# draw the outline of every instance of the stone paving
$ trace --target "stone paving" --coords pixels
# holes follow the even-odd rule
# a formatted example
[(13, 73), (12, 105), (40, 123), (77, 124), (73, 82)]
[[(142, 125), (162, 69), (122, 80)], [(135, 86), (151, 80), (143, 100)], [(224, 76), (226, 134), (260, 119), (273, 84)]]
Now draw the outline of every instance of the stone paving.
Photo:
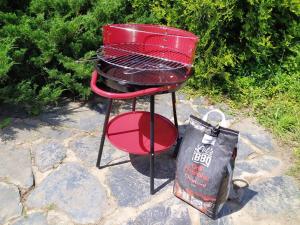
[[(210, 106), (205, 98), (187, 99), (184, 94), (178, 94), (177, 110), (181, 135), (183, 134), (190, 114), (201, 117), (210, 109), (219, 108), (227, 113), (227, 118), (233, 129), (241, 130), (234, 179), (243, 179), (249, 182), (249, 187), (233, 189), (229, 200), (225, 205), (218, 219), (214, 220), (208, 218), (173, 196), (172, 189), (175, 173), (176, 163), (172, 155), (172, 150), (156, 157), (155, 166), (155, 179), (156, 195), (149, 195), (149, 165), (147, 157), (129, 155), (116, 149), (106, 141), (101, 164), (107, 167), (100, 170), (95, 167), (106, 105), (104, 99), (99, 98), (87, 104), (67, 102), (58, 107), (50, 108), (40, 116), (28, 118), (24, 113), (1, 110), (0, 117), (12, 116), (12, 123), (0, 131), (0, 224), (11, 225), (67, 225), (86, 224), (121, 225), (188, 225), (271, 224), (300, 224), (300, 193), (299, 186), (292, 177), (285, 175), (289, 162), (286, 148), (280, 147), (268, 132), (256, 123), (253, 119), (230, 115), (225, 104)], [(155, 111), (172, 120), (171, 95), (161, 95), (157, 97)], [(118, 101), (113, 104), (113, 115), (130, 110), (130, 102)], [(137, 110), (149, 110), (148, 98), (138, 99)], [(212, 120), (218, 120), (216, 115), (212, 114)]]

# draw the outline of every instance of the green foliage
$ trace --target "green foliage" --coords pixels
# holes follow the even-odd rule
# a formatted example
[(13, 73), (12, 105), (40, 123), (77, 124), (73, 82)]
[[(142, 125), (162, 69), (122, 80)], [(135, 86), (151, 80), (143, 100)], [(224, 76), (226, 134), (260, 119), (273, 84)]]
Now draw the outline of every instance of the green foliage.
[[(265, 82), (275, 77), (282, 69), (288, 77), (291, 72), (286, 62), (289, 58), (294, 58), (299, 52), (299, 21), (300, 9), (297, 0), (285, 0), (281, 1), (269, 0), (218, 0), (214, 1), (204, 0), (135, 0), (131, 1), (123, 0), (110, 1), (106, 0), (56, 0), (52, 1), (38, 0), (23, 0), (21, 1), (2, 1), (0, 15), (0, 32), (2, 41), (0, 46), (1, 62), (0, 74), (2, 81), (0, 88), (1, 101), (11, 102), (28, 105), (42, 105), (54, 101), (63, 93), (84, 98), (89, 96), (88, 80), (92, 66), (87, 64), (81, 65), (74, 61), (80, 58), (88, 58), (101, 43), (101, 25), (108, 23), (128, 22), (164, 24), (192, 31), (200, 37), (195, 65), (195, 76), (189, 80), (190, 87), (204, 89), (207, 93), (222, 94), (246, 103), (250, 100), (249, 95), (255, 95), (251, 89), (265, 88)], [(55, 93), (44, 99), (46, 91)], [(16, 85), (22, 93), (16, 93)], [(32, 96), (27, 95), (25, 87)]]
[(12, 66), (13, 64), (12, 58), (8, 55), (9, 51), (12, 50), (12, 43), (14, 42), (6, 39), (0, 39), (0, 84), (7, 78), (7, 74)]
[(5, 118), (1, 121), (0, 119), (0, 129), (2, 129), (8, 126), (11, 122), (11, 118), (7, 117), (8, 118)]
[(295, 162), (293, 166), (289, 171), (289, 174), (296, 177), (299, 181), (300, 179), (300, 173), (299, 175), (300, 167), (300, 148), (295, 148), (293, 151), (294, 156), (295, 160)]
[(90, 57), (101, 44), (101, 26), (107, 23), (118, 22), (122, 20), (125, 10), (125, 4), (123, 0), (110, 1), (102, 0), (93, 1), (87, 0), (57, 0), (53, 1), (37, 0), (24, 0), (22, 1), (1, 1), (0, 22), (0, 101), (22, 105), (29, 113), (37, 114), (44, 105), (55, 102), (63, 94), (86, 99), (90, 95), (89, 80), (92, 69), (92, 64), (82, 64), (76, 63), (76, 59)]

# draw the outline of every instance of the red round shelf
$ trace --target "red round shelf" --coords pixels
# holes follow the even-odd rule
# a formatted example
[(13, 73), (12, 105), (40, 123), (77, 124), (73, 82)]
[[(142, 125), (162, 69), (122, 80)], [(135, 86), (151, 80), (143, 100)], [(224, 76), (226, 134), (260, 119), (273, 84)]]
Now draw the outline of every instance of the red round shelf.
[[(143, 111), (135, 111), (121, 114), (117, 116), (110, 120), (107, 126), (107, 131), (106, 135), (112, 144), (119, 149), (125, 151), (129, 153), (141, 155), (148, 154), (150, 153), (150, 113)], [(172, 122), (166, 118), (158, 114), (154, 114), (154, 151), (158, 152), (166, 150), (172, 146), (175, 142), (178, 136), (178, 132), (176, 128)]]

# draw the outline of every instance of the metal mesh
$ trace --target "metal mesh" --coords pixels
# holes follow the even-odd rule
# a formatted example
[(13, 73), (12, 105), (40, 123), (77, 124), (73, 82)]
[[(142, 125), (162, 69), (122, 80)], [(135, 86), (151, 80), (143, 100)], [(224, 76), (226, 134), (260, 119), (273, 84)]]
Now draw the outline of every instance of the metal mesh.
[(173, 49), (169, 49), (165, 46), (153, 45), (145, 45), (129, 43), (124, 44), (110, 45), (102, 46), (97, 52), (97, 57), (99, 60), (111, 65), (122, 68), (127, 70), (123, 73), (132, 74), (137, 73), (143, 71), (167, 71), (191, 67), (191, 65), (187, 64), (180, 63), (182, 59), (187, 57), (187, 56)]

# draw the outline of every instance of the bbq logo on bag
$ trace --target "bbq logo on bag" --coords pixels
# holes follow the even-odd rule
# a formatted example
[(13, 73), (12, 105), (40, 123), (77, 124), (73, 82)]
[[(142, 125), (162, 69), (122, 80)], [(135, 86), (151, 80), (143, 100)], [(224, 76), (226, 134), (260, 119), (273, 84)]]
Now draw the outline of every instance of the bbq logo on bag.
[(198, 144), (194, 150), (192, 158), (192, 160), (194, 163), (201, 164), (207, 167), (209, 167), (212, 158), (213, 152), (213, 146), (210, 145)]
[(194, 150), (192, 158), (192, 161), (195, 163), (201, 164), (207, 167), (209, 167), (210, 163), (212, 159), (213, 153), (213, 147), (216, 141), (216, 137), (205, 134), (204, 135), (202, 140), (202, 144), (198, 144)]

